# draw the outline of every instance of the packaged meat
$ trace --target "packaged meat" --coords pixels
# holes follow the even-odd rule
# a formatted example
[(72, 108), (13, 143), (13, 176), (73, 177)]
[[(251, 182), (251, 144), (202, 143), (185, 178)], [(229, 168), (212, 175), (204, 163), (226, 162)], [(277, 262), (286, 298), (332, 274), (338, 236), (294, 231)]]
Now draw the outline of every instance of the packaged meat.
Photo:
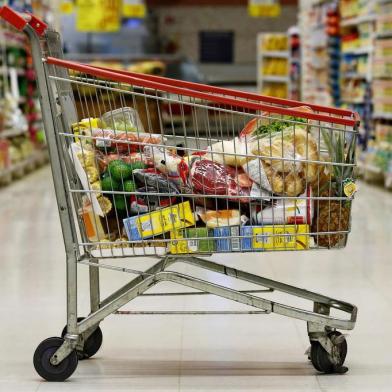
[(110, 153), (113, 152), (119, 154), (128, 154), (140, 151), (142, 152), (146, 144), (161, 144), (165, 141), (162, 136), (157, 134), (128, 132), (112, 130), (113, 129), (100, 129), (96, 128), (92, 130), (93, 139), (96, 148), (106, 153)]
[(236, 196), (249, 196), (252, 182), (246, 174), (241, 168), (236, 169), (236, 168), (223, 165), (213, 161), (202, 158), (194, 160), (192, 163), (190, 171), (190, 182), (194, 193), (206, 195), (227, 195), (233, 197), (230, 199), (244, 203), (249, 202), (249, 197), (244, 197), (236, 198)]

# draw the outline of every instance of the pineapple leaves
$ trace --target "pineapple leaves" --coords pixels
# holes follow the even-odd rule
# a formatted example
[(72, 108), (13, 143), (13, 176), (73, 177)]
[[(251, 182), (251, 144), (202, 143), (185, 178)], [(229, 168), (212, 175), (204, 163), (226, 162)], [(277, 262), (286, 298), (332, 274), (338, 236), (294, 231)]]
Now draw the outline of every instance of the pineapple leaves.
[[(339, 130), (337, 131), (322, 129), (321, 131), (323, 139), (327, 148), (331, 162), (334, 163), (333, 168), (333, 173), (334, 177), (333, 182), (335, 182), (335, 190), (339, 189), (338, 193), (342, 193), (342, 183), (344, 179), (352, 177), (353, 173), (353, 166), (345, 166), (345, 165), (354, 163), (356, 140), (354, 134), (346, 147), (345, 133)], [(344, 166), (340, 165), (344, 163)]]

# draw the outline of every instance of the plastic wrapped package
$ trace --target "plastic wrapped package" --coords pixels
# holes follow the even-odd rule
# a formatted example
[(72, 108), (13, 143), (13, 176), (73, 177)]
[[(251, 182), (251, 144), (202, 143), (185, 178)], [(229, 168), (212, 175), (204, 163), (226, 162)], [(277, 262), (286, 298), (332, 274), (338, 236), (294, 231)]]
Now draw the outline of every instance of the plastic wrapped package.
[[(309, 131), (312, 123), (311, 121), (301, 117), (283, 116), (280, 118), (269, 117), (271, 113), (263, 112), (262, 117), (254, 118), (247, 123), (241, 131), (239, 136), (241, 141), (249, 143), (260, 137), (267, 136), (271, 136), (275, 133), (278, 133), (287, 127), (294, 125), (293, 121), (297, 122), (295, 124), (296, 129), (300, 128)], [(315, 113), (309, 106), (299, 106), (292, 109), (302, 112)]]
[(240, 211), (235, 209), (215, 210), (208, 210), (201, 207), (196, 207), (196, 213), (205, 224), (207, 228), (212, 228), (232, 226), (239, 226), (244, 224), (249, 220), (245, 215), (241, 215)]
[(206, 153), (203, 157), (212, 161), (219, 163), (223, 165), (236, 166), (242, 166), (250, 158), (245, 155), (249, 154), (246, 143), (245, 143), (239, 138), (237, 137), (231, 140), (223, 140), (215, 143), (210, 146), (206, 151)]
[(144, 149), (145, 156), (152, 161), (155, 169), (164, 174), (173, 182), (177, 184), (181, 189), (187, 188), (188, 184), (188, 180), (189, 170), (188, 163), (184, 159), (184, 158), (169, 150), (160, 147), (150, 146), (146, 146)]
[(115, 152), (119, 154), (128, 154), (140, 151), (142, 152), (146, 144), (160, 144), (164, 143), (164, 138), (160, 135), (156, 134), (128, 132), (122, 131), (117, 131), (110, 129), (102, 129), (94, 128), (92, 132), (95, 147), (106, 153), (111, 152)]
[(101, 151), (96, 151), (96, 158), (99, 169), (101, 173), (105, 172), (110, 162), (116, 160), (120, 160), (128, 164), (133, 164), (139, 162), (146, 167), (153, 167), (154, 164), (149, 157), (144, 154), (140, 152), (136, 152), (128, 154), (116, 154), (118, 153), (105, 154)]
[(128, 107), (123, 107), (107, 112), (101, 116), (101, 120), (104, 126), (107, 128), (113, 129), (117, 131), (135, 132), (140, 133), (144, 133), (144, 128), (137, 111), (135, 109)]
[(236, 196), (249, 196), (252, 185), (252, 181), (240, 167), (238, 169), (220, 164), (203, 158), (194, 160), (192, 163), (190, 171), (190, 181), (194, 192), (199, 194), (210, 195), (225, 195), (232, 196), (232, 200), (238, 201), (242, 203), (249, 203), (249, 197), (236, 198)]
[(292, 199), (286, 200), (282, 199), (274, 200), (271, 205), (268, 206), (261, 209), (259, 205), (252, 205), (251, 212), (251, 218), (253, 224), (267, 225), (272, 224), (311, 224), (312, 222), (314, 211), (314, 207), (311, 189), (309, 186), (305, 193), (301, 194), (298, 199)]
[[(304, 178), (295, 172), (285, 173), (275, 171), (271, 166), (263, 162), (263, 160), (257, 158), (246, 163), (243, 167), (244, 170), (252, 180), (256, 183), (263, 189), (271, 193), (292, 196), (297, 196), (303, 193), (306, 185)], [(254, 191), (252, 193), (254, 196)]]
[(176, 198), (180, 192), (175, 183), (169, 180), (167, 176), (153, 168), (148, 169), (138, 169), (133, 171), (134, 176), (138, 183), (143, 185), (136, 191), (140, 193), (146, 193), (143, 195), (131, 195), (131, 212), (135, 213), (142, 212), (146, 212), (171, 205), (176, 201)]

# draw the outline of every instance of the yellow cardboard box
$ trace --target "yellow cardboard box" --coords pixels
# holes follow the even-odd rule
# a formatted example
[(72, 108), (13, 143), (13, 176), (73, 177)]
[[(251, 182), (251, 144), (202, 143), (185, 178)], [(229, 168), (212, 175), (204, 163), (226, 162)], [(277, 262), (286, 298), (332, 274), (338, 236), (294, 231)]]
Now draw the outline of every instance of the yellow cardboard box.
[(309, 225), (269, 225), (267, 226), (246, 226), (241, 228), (241, 232), (243, 245), (243, 250), (303, 250), (309, 248), (310, 238), (310, 231)]
[(191, 226), (195, 224), (195, 217), (190, 205), (189, 201), (188, 201), (143, 215), (130, 217), (123, 220), (125, 229), (128, 237), (130, 241), (137, 241), (145, 238), (149, 238), (176, 229), (182, 229)]
[(170, 234), (171, 240), (169, 249), (171, 254), (205, 253), (210, 253), (215, 251), (215, 240), (207, 238), (213, 236), (213, 231), (205, 227), (199, 227), (197, 228), (189, 228), (182, 230), (171, 231)]

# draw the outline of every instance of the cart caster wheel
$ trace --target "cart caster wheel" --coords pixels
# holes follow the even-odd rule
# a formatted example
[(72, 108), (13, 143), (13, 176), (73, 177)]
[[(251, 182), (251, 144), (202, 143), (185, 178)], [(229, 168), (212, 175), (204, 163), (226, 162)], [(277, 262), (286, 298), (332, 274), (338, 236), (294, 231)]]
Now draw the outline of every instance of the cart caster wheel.
[(338, 364), (334, 364), (330, 356), (327, 352), (318, 341), (311, 341), (310, 359), (315, 369), (321, 372), (329, 374), (332, 373), (343, 374), (349, 371), (347, 367), (343, 366), (347, 353), (347, 343), (345, 338), (339, 331), (333, 331), (328, 334), (328, 337), (332, 338), (334, 337), (339, 338), (337, 343), (334, 342), (334, 350), (336, 350), (339, 355), (339, 360)]
[(48, 381), (64, 381), (72, 375), (76, 369), (78, 364), (78, 357), (75, 350), (70, 353), (59, 365), (53, 365), (50, 363), (50, 359), (60, 346), (64, 343), (64, 339), (57, 337), (51, 337), (41, 342), (38, 346), (34, 354), (33, 361), (35, 369), (42, 378)]
[[(81, 360), (87, 359), (95, 355), (101, 347), (103, 339), (102, 331), (99, 326), (96, 329), (88, 338), (84, 343), (83, 351), (77, 350), (78, 359)], [(64, 337), (67, 332), (67, 327), (65, 326), (62, 332), (61, 336)], [(79, 322), (82, 321), (85, 317), (80, 317), (76, 320)]]

